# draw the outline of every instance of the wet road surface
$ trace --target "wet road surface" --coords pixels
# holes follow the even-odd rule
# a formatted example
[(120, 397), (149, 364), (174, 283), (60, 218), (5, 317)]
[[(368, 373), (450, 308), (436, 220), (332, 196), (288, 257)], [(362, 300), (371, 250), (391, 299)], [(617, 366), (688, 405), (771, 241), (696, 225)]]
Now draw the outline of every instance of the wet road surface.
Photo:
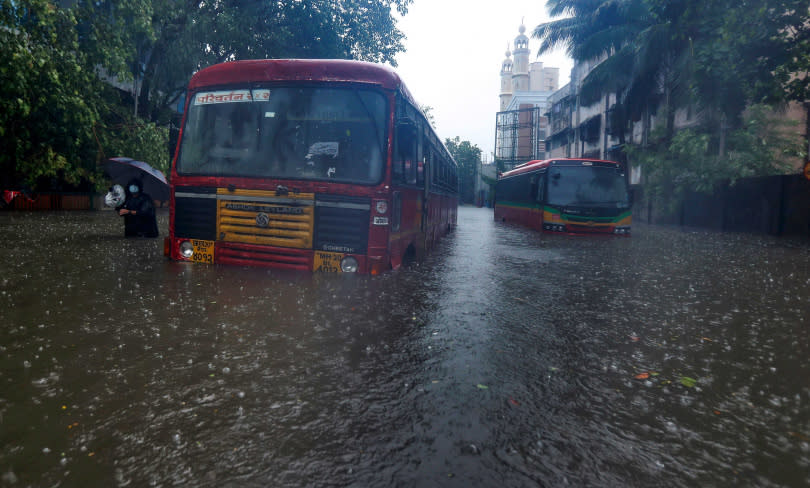
[[(377, 277), (299, 274), (248, 268), (171, 263), (162, 258), (162, 239), (124, 240), (122, 220), (108, 212), (1, 213), (0, 340), (0, 486), (450, 486), (807, 486), (810, 482), (810, 248), (807, 243), (760, 236), (695, 232), (637, 225), (631, 239), (543, 235), (492, 221), (492, 210), (461, 207), (458, 228), (418, 265)], [(159, 217), (162, 236), (166, 228), (166, 212)]]

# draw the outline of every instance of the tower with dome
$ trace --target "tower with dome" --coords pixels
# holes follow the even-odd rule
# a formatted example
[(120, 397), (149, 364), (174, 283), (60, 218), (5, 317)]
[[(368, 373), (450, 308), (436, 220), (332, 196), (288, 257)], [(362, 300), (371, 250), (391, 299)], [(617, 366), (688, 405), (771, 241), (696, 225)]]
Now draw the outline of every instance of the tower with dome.
[(514, 39), (511, 49), (507, 48), (500, 70), (500, 110), (496, 115), (495, 161), (505, 170), (532, 159), (542, 159), (545, 155), (545, 140), (548, 120), (542, 115), (548, 110), (548, 97), (559, 88), (559, 67), (545, 67), (541, 61), (530, 62), (529, 38), (525, 34), (525, 25), (520, 24), (519, 33)]

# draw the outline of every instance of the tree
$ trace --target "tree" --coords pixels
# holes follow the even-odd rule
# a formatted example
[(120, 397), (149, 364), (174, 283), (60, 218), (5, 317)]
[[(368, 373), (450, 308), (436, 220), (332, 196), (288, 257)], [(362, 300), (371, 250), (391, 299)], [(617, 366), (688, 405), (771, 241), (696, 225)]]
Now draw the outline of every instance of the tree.
[(426, 119), (435, 130), (436, 126), (435, 118), (433, 115), (433, 107), (428, 105), (420, 105), (420, 108), (425, 116)]
[[(392, 7), (404, 15), (411, 0), (259, 0), (251, 2), (224, 0), (213, 2), (166, 0), (79, 0), (71, 7), (60, 7), (50, 0), (0, 0), (0, 84), (5, 92), (0, 104), (0, 168), (4, 187), (25, 184), (32, 186), (53, 179), (74, 185), (93, 186), (98, 178), (97, 163), (105, 157), (120, 155), (141, 158), (164, 170), (168, 169), (167, 132), (171, 106), (179, 100), (191, 75), (201, 68), (222, 61), (250, 58), (275, 58), (288, 57), (360, 59), (394, 64), (395, 54), (403, 50), (403, 35), (396, 27)], [(101, 80), (141, 85), (140, 97), (134, 99)]]
[[(139, 104), (145, 114), (156, 122), (162, 109), (175, 103), (192, 73), (204, 67), (229, 60), (275, 58), (329, 58), (354, 59), (395, 64), (395, 55), (403, 49), (404, 35), (397, 29), (392, 6), (404, 15), (411, 0), (296, 0), (243, 2), (239, 0), (224, 0), (216, 2), (178, 2), (171, 0), (130, 0), (129, 5), (151, 14), (148, 27), (142, 21), (143, 17), (135, 17), (116, 0), (88, 2), (88, 10), (95, 15), (113, 15), (119, 25), (136, 24), (135, 33), (129, 36), (129, 61), (109, 67), (118, 75), (143, 80)], [(129, 73), (120, 69), (125, 65), (129, 67)]]
[(87, 69), (86, 54), (80, 51), (76, 28), (77, 20), (71, 11), (57, 8), (45, 0), (31, 0), (24, 2), (5, 0), (0, 4), (0, 60), (0, 84), (5, 92), (0, 102), (0, 169), (4, 187), (23, 185), (35, 188), (43, 185), (42, 181), (57, 179), (74, 186), (92, 182), (95, 166), (92, 155), (95, 148), (93, 128), (99, 119), (100, 103), (96, 94), (104, 89), (94, 72)]
[[(669, 17), (669, 12), (677, 10), (677, 6), (658, 12), (652, 9), (648, 0), (594, 0), (588, 1), (566, 0), (548, 0), (547, 6), (552, 16), (570, 16), (538, 25), (533, 35), (541, 39), (540, 54), (560, 45), (564, 46), (571, 57), (577, 61), (587, 61), (600, 63), (585, 77), (579, 90), (583, 104), (590, 105), (611, 92), (617, 95), (616, 127), (626, 128), (630, 120), (647, 120), (646, 115), (655, 110), (663, 101), (668, 138), (672, 135), (675, 109), (688, 90), (688, 81), (682, 74), (688, 71), (688, 51), (684, 50), (686, 33), (680, 33)], [(620, 140), (625, 136), (620, 130)]]
[(457, 135), (455, 138), (446, 138), (445, 145), (458, 164), (458, 169), (461, 201), (465, 203), (475, 203), (475, 189), (479, 168), (481, 161), (481, 149), (467, 141), (461, 141)]
[(637, 164), (641, 164), (647, 173), (648, 179), (646, 192), (667, 202), (670, 208), (675, 208), (683, 196), (689, 192), (711, 193), (719, 182), (733, 184), (741, 178), (772, 175), (789, 169), (791, 159), (801, 156), (803, 152), (800, 139), (791, 136), (790, 123), (764, 105), (755, 105), (745, 110), (743, 125), (729, 133), (729, 150), (722, 156), (713, 151), (711, 132), (699, 129), (687, 129), (677, 132), (669, 145), (660, 144), (645, 148), (634, 146), (628, 147), (629, 156)]
[(562, 44), (574, 60), (601, 62), (583, 80), (581, 91), (582, 102), (588, 105), (609, 92), (617, 95), (618, 112), (627, 115), (628, 120), (643, 120), (644, 113), (664, 108), (665, 140), (670, 141), (674, 133), (675, 110), (693, 105), (714, 121), (717, 132), (713, 145), (722, 155), (726, 131), (739, 128), (743, 122), (741, 116), (748, 105), (761, 102), (780, 103), (790, 99), (805, 100), (809, 91), (794, 73), (807, 73), (810, 68), (806, 47), (810, 41), (810, 10), (805, 2), (794, 0), (771, 0), (767, 2), (716, 0), (709, 2), (696, 0), (547, 0), (547, 6), (552, 16), (567, 16), (538, 26), (533, 34), (542, 40), (540, 53)]

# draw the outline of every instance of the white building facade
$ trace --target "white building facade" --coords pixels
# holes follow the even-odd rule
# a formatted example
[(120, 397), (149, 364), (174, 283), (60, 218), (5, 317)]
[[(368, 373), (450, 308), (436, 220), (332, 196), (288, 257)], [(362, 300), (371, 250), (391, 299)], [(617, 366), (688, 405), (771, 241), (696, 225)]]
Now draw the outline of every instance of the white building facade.
[(544, 114), (548, 111), (548, 97), (558, 89), (559, 81), (559, 68), (547, 67), (541, 62), (530, 62), (529, 38), (525, 34), (525, 25), (520, 25), (519, 34), (514, 40), (512, 50), (507, 49), (500, 71), (500, 111), (496, 115), (496, 129), (495, 160), (506, 169), (533, 159), (542, 159), (546, 154), (545, 140), (547, 133), (547, 121)]

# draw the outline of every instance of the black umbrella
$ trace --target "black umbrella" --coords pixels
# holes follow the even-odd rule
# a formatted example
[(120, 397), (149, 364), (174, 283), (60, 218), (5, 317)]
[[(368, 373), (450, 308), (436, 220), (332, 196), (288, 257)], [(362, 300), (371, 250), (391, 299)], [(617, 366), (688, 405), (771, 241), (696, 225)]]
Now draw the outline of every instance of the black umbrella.
[(104, 172), (114, 183), (125, 185), (132, 179), (137, 179), (141, 181), (143, 193), (148, 194), (152, 199), (164, 201), (169, 199), (170, 191), (166, 178), (162, 172), (141, 161), (136, 161), (130, 158), (122, 157), (115, 157), (107, 160), (104, 164)]

